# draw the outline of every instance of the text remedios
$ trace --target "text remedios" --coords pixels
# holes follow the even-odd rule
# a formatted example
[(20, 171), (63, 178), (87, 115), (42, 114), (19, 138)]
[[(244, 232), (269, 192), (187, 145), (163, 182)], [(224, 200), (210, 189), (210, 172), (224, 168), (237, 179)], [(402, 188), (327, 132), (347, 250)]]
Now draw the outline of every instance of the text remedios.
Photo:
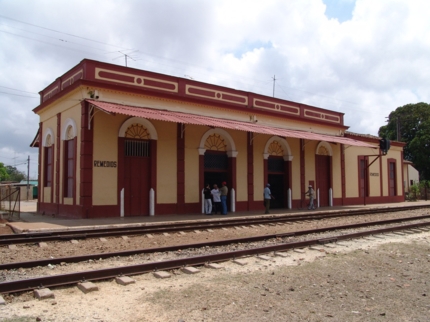
[(117, 166), (117, 161), (104, 161), (94, 160), (94, 167), (107, 167), (116, 168)]

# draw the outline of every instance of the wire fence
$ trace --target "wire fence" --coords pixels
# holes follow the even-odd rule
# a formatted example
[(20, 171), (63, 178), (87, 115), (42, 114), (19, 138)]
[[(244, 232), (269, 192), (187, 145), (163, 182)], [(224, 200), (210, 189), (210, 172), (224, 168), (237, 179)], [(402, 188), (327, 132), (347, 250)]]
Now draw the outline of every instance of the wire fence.
[(11, 185), (0, 185), (0, 218), (5, 219), (20, 219), (20, 195), (21, 191), (20, 187), (15, 186)]

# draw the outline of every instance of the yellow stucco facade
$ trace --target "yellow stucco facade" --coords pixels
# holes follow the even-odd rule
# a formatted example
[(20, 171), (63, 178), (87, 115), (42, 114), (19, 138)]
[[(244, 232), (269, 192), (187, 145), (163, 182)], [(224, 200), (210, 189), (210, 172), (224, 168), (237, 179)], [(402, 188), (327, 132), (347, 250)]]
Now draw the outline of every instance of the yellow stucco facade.
[[(387, 155), (380, 155), (379, 138), (348, 133), (343, 123), (343, 114), (313, 107), (158, 74), (148, 76), (143, 72), (106, 64), (101, 68), (91, 69), (100, 62), (85, 61), (41, 92), (41, 105), (34, 110), (40, 117), (40, 168), (41, 188), (40, 207), (43, 211), (83, 217), (121, 216), (145, 214), (155, 215), (171, 213), (202, 212), (202, 191), (206, 178), (216, 181), (217, 175), (227, 181), (230, 189), (229, 206), (238, 211), (262, 209), (263, 191), (266, 183), (272, 183), (273, 193), (278, 195), (276, 207), (283, 209), (302, 207), (306, 201), (304, 194), (310, 182), (323, 198), (321, 205), (345, 205), (361, 203), (364, 184), (368, 187), (365, 202), (400, 201), (403, 196), (403, 144), (393, 144)], [(127, 169), (125, 158), (142, 158), (148, 161), (141, 163), (145, 169)], [(73, 138), (76, 148), (73, 156), (67, 156), (74, 167), (72, 171), (66, 160), (65, 142)], [(228, 161), (220, 168), (209, 169), (206, 162), (211, 154), (215, 163), (225, 157)], [(53, 149), (53, 164), (49, 167), (45, 153), (48, 135)], [(379, 158), (368, 167), (365, 182), (360, 177), (360, 160), (371, 163), (375, 158)], [(130, 137), (127, 131), (134, 126), (144, 132), (144, 136)], [(195, 117), (210, 118), (183, 123), (170, 113), (180, 113), (187, 122)], [(52, 172), (52, 186), (46, 186), (46, 169)], [(207, 142), (214, 139), (219, 140), (221, 148), (211, 148)], [(126, 150), (129, 141), (140, 149), (150, 149), (143, 151)], [(133, 186), (134, 176), (141, 176), (142, 186)], [(72, 78), (81, 75), (79, 68), (91, 70), (80, 78)], [(231, 124), (224, 126), (223, 122), (237, 122), (237, 127)], [(278, 135), (279, 129), (287, 131), (285, 135)], [(117, 80), (109, 83), (109, 76)], [(133, 192), (141, 197), (133, 199)], [(64, 195), (67, 189), (69, 196)]]

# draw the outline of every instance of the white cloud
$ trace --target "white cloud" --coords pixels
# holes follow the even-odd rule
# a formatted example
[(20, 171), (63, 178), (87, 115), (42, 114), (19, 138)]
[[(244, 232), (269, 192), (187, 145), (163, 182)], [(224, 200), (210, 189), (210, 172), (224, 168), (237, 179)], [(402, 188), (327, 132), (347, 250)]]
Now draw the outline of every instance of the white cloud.
[[(1, 12), (0, 21), (0, 86), (28, 92), (36, 93), (85, 58), (123, 65), (125, 60), (120, 52), (130, 53), (129, 66), (182, 77), (189, 75), (197, 80), (259, 93), (271, 96), (273, 88), (272, 76), (276, 75), (276, 96), (345, 113), (345, 123), (354, 132), (376, 134), (389, 112), (404, 104), (430, 100), (430, 20), (427, 16), (430, 6), (428, 0), (356, 0), (351, 18), (344, 21), (326, 18), (326, 6), (322, 0), (297, 0), (241, 1), (235, 0), (205, 1), (193, 0), (171, 1), (138, 1), (92, 0), (67, 2), (54, 0), (14, 1), (0, 1)], [(38, 120), (32, 111), (39, 100), (0, 93), (1, 118), (0, 126), (0, 162), (6, 162), (1, 157), (12, 149), (26, 153), (34, 152), (28, 147), (38, 127)], [(7, 90), (0, 87), (0, 92), (37, 96), (22, 92)]]

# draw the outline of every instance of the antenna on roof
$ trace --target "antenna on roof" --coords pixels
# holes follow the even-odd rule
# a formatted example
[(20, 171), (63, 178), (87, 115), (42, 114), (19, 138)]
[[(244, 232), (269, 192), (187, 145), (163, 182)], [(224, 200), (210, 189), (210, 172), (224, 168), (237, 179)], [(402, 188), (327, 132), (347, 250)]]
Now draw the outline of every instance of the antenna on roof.
[(136, 59), (130, 55), (131, 53), (138, 52), (138, 50), (135, 50), (127, 54), (120, 51), (117, 51), (122, 54), (122, 55), (113, 59), (114, 60), (120, 58), (124, 56), (125, 60), (125, 65), (127, 68), (127, 59), (129, 58), (133, 60), (134, 61), (138, 60)]

